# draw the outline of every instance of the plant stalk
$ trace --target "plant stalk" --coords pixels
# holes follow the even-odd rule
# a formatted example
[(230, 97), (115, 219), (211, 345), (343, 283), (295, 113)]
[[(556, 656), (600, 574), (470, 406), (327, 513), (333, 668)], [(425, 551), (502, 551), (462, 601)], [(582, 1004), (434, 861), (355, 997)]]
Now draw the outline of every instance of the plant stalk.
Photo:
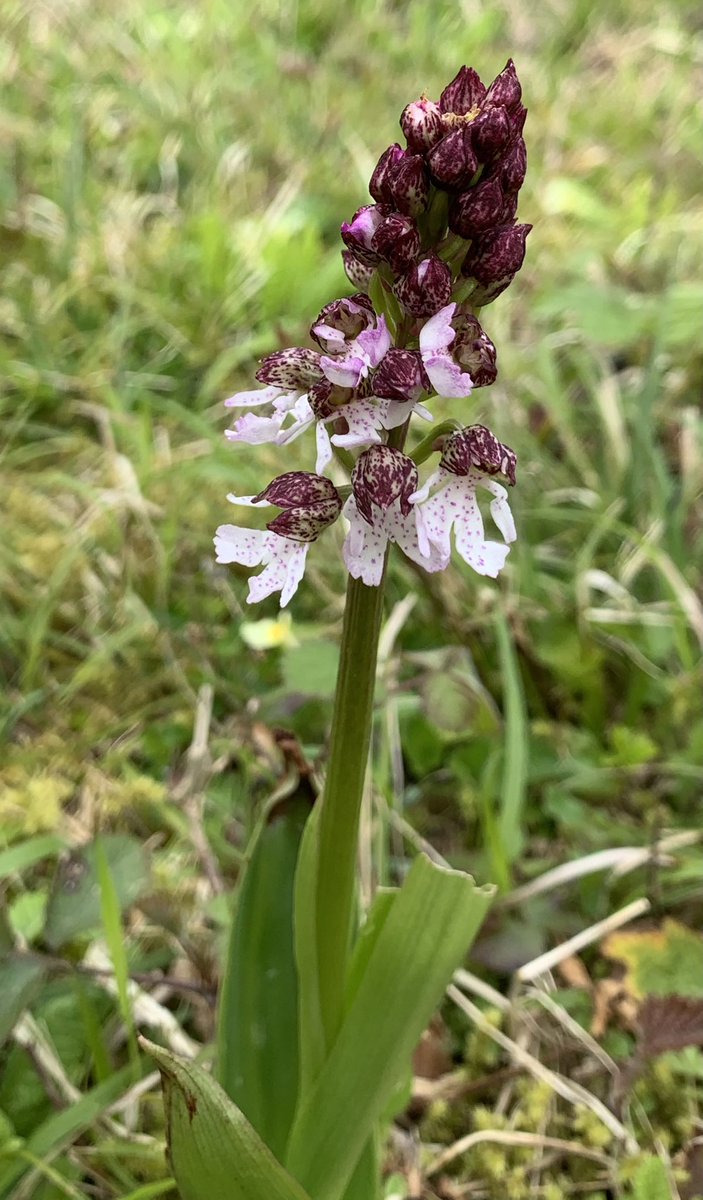
[(327, 1045), (332, 1045), (343, 1016), (345, 984), (356, 899), (356, 877), (359, 819), (371, 734), (377, 651), (382, 614), (386, 565), (379, 587), (370, 587), (351, 577), (348, 584), (331, 733), (330, 755), (319, 820), (317, 900), (317, 930), (320, 1003)]

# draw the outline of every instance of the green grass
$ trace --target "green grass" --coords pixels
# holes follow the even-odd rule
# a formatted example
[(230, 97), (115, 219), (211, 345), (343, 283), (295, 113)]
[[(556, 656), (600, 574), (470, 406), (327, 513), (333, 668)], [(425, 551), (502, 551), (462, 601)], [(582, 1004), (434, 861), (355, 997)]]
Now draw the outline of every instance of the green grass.
[[(406, 102), (425, 88), (433, 96), (465, 60), (489, 78), (513, 54), (526, 92), (530, 166), (519, 215), (535, 225), (518, 281), (483, 317), (499, 351), (500, 379), (470, 410), (518, 452), (517, 543), (500, 584), (482, 582), (458, 561), (443, 576), (421, 579), (399, 558), (391, 566), (389, 609), (413, 589), (418, 598), (398, 637), (380, 695), (374, 779), (390, 808), (453, 862), (506, 886), (598, 849), (649, 842), (664, 829), (699, 827), (703, 753), (701, 646), (703, 642), (703, 425), (700, 412), (703, 221), (699, 160), (701, 24), (694, 0), (526, 5), (497, 0), (482, 5), (356, 0), (344, 6), (264, 1), (256, 23), (244, 3), (68, 2), (44, 6), (3, 0), (1, 22), (0, 320), (1, 674), (0, 855), (6, 865), (0, 950), (15, 941), (43, 955), (42, 914), (66, 878), (54, 879), (57, 843), (82, 844), (103, 829), (148, 842), (153, 872), (135, 907), (118, 912), (110, 895), (111, 935), (128, 934), (120, 981), (174, 968), (207, 995), (176, 991), (167, 1002), (190, 1035), (207, 1042), (226, 908), (205, 881), (181, 787), (200, 689), (215, 689), (209, 746), (217, 769), (208, 789), (203, 830), (228, 890), (259, 810), (281, 775), (269, 728), (291, 728), (312, 757), (325, 745), (344, 584), (339, 558), (319, 552), (293, 605), (292, 632), (278, 626), (282, 645), (259, 651), (243, 623), (277, 616), (275, 600), (247, 609), (245, 574), (213, 564), (212, 531), (228, 515), (227, 491), (254, 492), (280, 470), (309, 465), (309, 442), (277, 453), (227, 446), (222, 398), (250, 383), (259, 355), (302, 339), (322, 303), (348, 289), (339, 263), (338, 225), (366, 200), (366, 181)], [(88, 1096), (79, 1146), (69, 1103), (51, 1167), (31, 1195), (160, 1195), (162, 1121), (155, 1091), (138, 1102), (139, 1141), (119, 1138), (100, 1116), (106, 1069), (124, 1070), (128, 1039), (114, 995), (56, 964), (33, 1006), (69, 1082)], [(500, 988), (518, 963), (640, 896), (695, 929), (703, 916), (700, 851), (692, 846), (665, 869), (587, 878), (500, 921), (476, 951)], [(12, 1039), (4, 1046), (0, 1109), (29, 1154), (42, 1153), (56, 1113), (30, 1055)], [(645, 1096), (648, 1119), (673, 1155), (685, 1144), (699, 1086), (687, 1076), (685, 1120), (662, 1084), (660, 1106)], [(382, 825), (367, 830), (366, 867), (394, 875), (403, 844)], [(492, 1197), (494, 1161), (486, 1151), (468, 1164)], [(560, 1108), (550, 1126), (557, 1136), (589, 1139)], [(57, 951), (76, 964), (99, 924)], [(516, 1098), (515, 1128), (532, 1128), (529, 1095)], [(609, 969), (594, 947), (587, 962), (597, 976)], [(27, 1156), (10, 1161), (8, 1176), (30, 1169)], [(644, 1120), (637, 1129), (643, 1149), (654, 1144)], [(499, 1152), (518, 1171), (522, 1153)], [(453, 1020), (454, 1050), (467, 1032)]]

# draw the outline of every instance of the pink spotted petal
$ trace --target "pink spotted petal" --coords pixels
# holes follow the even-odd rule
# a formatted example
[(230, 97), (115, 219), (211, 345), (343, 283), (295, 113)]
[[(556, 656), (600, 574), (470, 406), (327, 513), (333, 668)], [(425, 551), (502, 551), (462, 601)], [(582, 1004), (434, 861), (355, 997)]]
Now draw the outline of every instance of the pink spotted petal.
[(346, 388), (356, 388), (362, 377), (368, 373), (368, 365), (363, 357), (352, 353), (339, 358), (332, 358), (324, 355), (320, 361), (320, 366), (326, 378), (333, 383)]
[(249, 413), (237, 419), (231, 429), (225, 431), (225, 437), (232, 442), (241, 442), (253, 445), (262, 444), (277, 441), (283, 419), (283, 416), (265, 417)]
[(277, 386), (272, 385), (266, 387), (240, 392), (232, 396), (224, 401), (225, 407), (245, 407), (249, 408), (256, 407), (272, 402), (285, 393)]
[(423, 361), (425, 369), (434, 389), (438, 395), (450, 398), (462, 398), (471, 394), (473, 383), (470, 375), (462, 371), (447, 351), (423, 352)]
[(265, 543), (268, 536), (266, 531), (243, 528), (229, 524), (223, 524), (217, 528), (214, 540), (216, 551), (216, 561), (220, 563), (235, 563), (245, 566), (252, 567), (260, 564), (265, 552)]
[(442, 308), (424, 324), (419, 336), (420, 348), (424, 362), (425, 354), (430, 355), (438, 351), (446, 350), (456, 336), (450, 322), (456, 309), (456, 304), (452, 302)]
[(347, 422), (348, 429), (347, 433), (336, 433), (331, 438), (332, 445), (349, 448), (380, 443), (381, 438), (377, 430), (381, 427), (380, 412), (378, 404), (369, 399), (354, 401), (344, 406), (340, 413)]
[(342, 549), (344, 562), (351, 576), (356, 579), (360, 579), (368, 586), (378, 586), (381, 581), (388, 538), (383, 529), (372, 528), (359, 514), (354, 498), (350, 495), (343, 509), (343, 514), (349, 522), (350, 527)]
[(495, 497), (489, 506), (492, 518), (507, 544), (515, 541), (517, 536), (514, 519), (509, 504), (507, 490), (495, 481), (485, 477), (481, 482)]
[(363, 331), (358, 335), (355, 344), (359, 349), (368, 365), (373, 368), (379, 365), (381, 361), (390, 348), (392, 343), (391, 335), (384, 317), (380, 316), (375, 328), (370, 328)]
[(310, 544), (295, 542), (269, 532), (266, 537), (263, 559), (265, 566), (263, 571), (249, 581), (248, 603), (255, 603), (276, 592), (281, 592), (280, 607), (285, 607), (295, 593), (304, 573), (307, 553)]
[(238, 497), (231, 493), (227, 495), (228, 501), (236, 505), (251, 507), (270, 507), (269, 502), (265, 500), (257, 500), (256, 495), (244, 496)]
[(394, 506), (385, 513), (383, 525), (390, 539), (398, 544), (406, 556), (430, 573), (445, 569), (449, 561), (450, 554), (440, 547), (431, 543), (423, 521), (418, 527), (419, 510), (412, 509), (407, 516), (403, 516), (398, 507)]
[(332, 459), (333, 455), (329, 432), (322, 421), (318, 421), (316, 428), (316, 435), (317, 455), (315, 471), (319, 475), (323, 474), (327, 466)]

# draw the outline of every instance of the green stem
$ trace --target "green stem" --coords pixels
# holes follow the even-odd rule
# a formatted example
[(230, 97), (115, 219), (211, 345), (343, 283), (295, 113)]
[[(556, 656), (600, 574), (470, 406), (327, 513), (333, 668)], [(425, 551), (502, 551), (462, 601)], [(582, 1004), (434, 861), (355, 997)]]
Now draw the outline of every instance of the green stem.
[(318, 961), (320, 1001), (327, 1045), (331, 1045), (340, 1025), (344, 1006), (344, 994), (356, 894), (356, 873), (359, 819), (371, 732), (377, 650), (383, 607), (384, 578), (378, 587), (370, 587), (350, 577), (348, 585), (332, 725), (329, 763), (319, 819), (317, 910)]

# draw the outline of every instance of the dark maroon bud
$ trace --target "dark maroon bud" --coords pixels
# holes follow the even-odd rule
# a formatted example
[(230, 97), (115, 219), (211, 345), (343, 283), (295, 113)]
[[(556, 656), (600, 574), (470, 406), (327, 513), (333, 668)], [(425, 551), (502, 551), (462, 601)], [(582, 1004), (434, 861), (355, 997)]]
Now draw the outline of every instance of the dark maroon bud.
[(462, 66), (452, 82), (445, 88), (440, 97), (439, 106), (442, 113), (450, 113), (464, 115), (472, 109), (482, 103), (486, 95), (486, 88), (473, 68)]
[(385, 261), (389, 263), (395, 273), (403, 273), (416, 259), (420, 250), (420, 235), (415, 221), (410, 217), (397, 213), (392, 213), (381, 223), (372, 240), (372, 249)]
[(306, 542), (315, 541), (322, 531), (336, 520), (341, 512), (342, 504), (336, 489), (332, 488), (335, 496), (302, 506), (285, 510), (267, 524), (267, 528), (278, 535), (295, 541)]
[(343, 264), (346, 275), (354, 287), (362, 289), (366, 288), (370, 285), (374, 271), (374, 267), (364, 262), (352, 251), (347, 249), (342, 251)]
[(320, 367), (320, 353), (314, 350), (294, 347), (275, 352), (265, 357), (255, 375), (256, 379), (265, 384), (272, 385), (287, 389), (297, 389), (306, 390), (308, 385), (320, 379), (322, 374)]
[(437, 256), (431, 255), (414, 266), (405, 276), (401, 277), (393, 287), (394, 294), (408, 312), (412, 315), (420, 317), (432, 316), (449, 302), (452, 288), (452, 274), (450, 268)]
[(397, 142), (383, 152), (372, 174), (369, 184), (369, 191), (372, 197), (379, 203), (390, 203), (390, 194), (387, 188), (387, 177), (390, 169), (403, 159), (405, 152)]
[(465, 476), (473, 470), (478, 470), (491, 476), (501, 474), (507, 478), (511, 485), (516, 484), (516, 455), (511, 449), (499, 441), (488, 428), (480, 425), (473, 425), (449, 436), (444, 444), (440, 465), (444, 469), (456, 475)]
[(374, 445), (360, 455), (351, 473), (352, 490), (359, 512), (368, 523), (373, 525), (373, 505), (385, 512), (398, 499), (401, 513), (407, 516), (411, 509), (408, 497), (417, 490), (419, 479), (417, 468), (414, 462), (400, 451), (385, 445)]
[(513, 275), (520, 269), (524, 260), (526, 238), (532, 228), (528, 223), (523, 225), (503, 226), (481, 235), (472, 246), (462, 266), (462, 274), (476, 279), (483, 284), (491, 284)]
[(470, 375), (475, 388), (491, 385), (497, 377), (496, 354), (495, 346), (482, 328), (477, 318), (461, 304), (456, 309), (451, 322), (456, 335), (451, 347), (452, 356), (457, 364)]
[(491, 178), (474, 186), (467, 191), (451, 199), (449, 209), (449, 227), (451, 231), (467, 239), (492, 228), (499, 224), (504, 205), (504, 195), (498, 178)]
[(370, 249), (373, 236), (383, 219), (383, 214), (377, 205), (367, 205), (358, 209), (349, 223), (344, 222), (341, 227), (341, 236), (347, 247), (363, 262), (369, 265), (375, 265), (378, 261), (378, 255)]
[(513, 60), (509, 59), (505, 67), (490, 85), (486, 93), (485, 102), (496, 107), (503, 107), (509, 110), (515, 110), (520, 103), (522, 91)]
[(521, 135), (523, 131), (528, 110), (520, 104), (515, 110), (510, 113), (511, 132), (513, 137)]
[(417, 216), (424, 212), (429, 202), (430, 188), (427, 170), (423, 156), (415, 154), (406, 154), (402, 161), (398, 161), (389, 171), (387, 186), (392, 206), (400, 212), (410, 216)]
[(395, 400), (401, 402), (411, 401), (415, 403), (425, 391), (431, 391), (430, 381), (426, 374), (419, 351), (397, 348), (391, 348), (383, 358), (373, 377), (373, 394), (380, 398)]
[(517, 192), (521, 187), (525, 178), (527, 167), (527, 153), (524, 139), (520, 136), (510, 148), (499, 165), (500, 175), (506, 192)]
[(513, 225), (517, 211), (519, 198), (517, 192), (506, 194), (503, 209), (500, 220), (497, 224), (504, 225)]
[(443, 127), (440, 107), (434, 101), (424, 98), (407, 105), (400, 117), (400, 124), (407, 141), (408, 148), (416, 154), (423, 154), (444, 136), (445, 131)]
[(501, 295), (510, 285), (518, 272), (514, 272), (503, 277), (488, 284), (477, 284), (471, 294), (471, 303), (477, 307), (484, 307), (491, 303)]
[(471, 125), (471, 132), (472, 144), (479, 160), (484, 163), (490, 163), (505, 150), (514, 134), (510, 117), (504, 108), (483, 108)]
[(323, 307), (310, 330), (310, 335), (322, 348), (326, 354), (344, 351), (346, 340), (352, 340), (375, 323), (375, 314), (369, 297), (363, 293), (358, 293), (353, 296), (332, 301)]
[(478, 166), (478, 161), (472, 145), (470, 126), (462, 126), (451, 131), (433, 148), (428, 157), (430, 172), (435, 183), (443, 190), (458, 191), (469, 184)]
[(325, 477), (306, 471), (290, 471), (276, 478), (260, 493), (254, 499), (258, 501), (266, 501), (281, 508), (288, 509), (337, 498), (337, 491), (333, 483)]

